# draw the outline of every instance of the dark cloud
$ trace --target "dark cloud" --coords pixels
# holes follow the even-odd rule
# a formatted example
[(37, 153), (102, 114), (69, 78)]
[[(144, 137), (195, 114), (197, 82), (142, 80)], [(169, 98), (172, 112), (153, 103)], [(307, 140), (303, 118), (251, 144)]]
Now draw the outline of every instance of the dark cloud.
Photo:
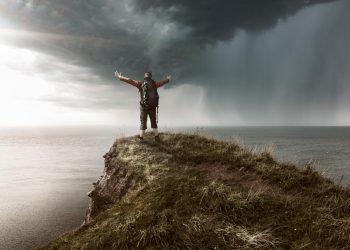
[(179, 77), (192, 74), (186, 63), (191, 56), (195, 56), (205, 49), (205, 45), (231, 39), (237, 30), (260, 31), (274, 26), (278, 21), (286, 18), (302, 8), (315, 3), (326, 2), (326, 0), (274, 0), (264, 1), (258, 0), (220, 1), (150, 0), (119, 1), (105, 0), (96, 1), (92, 0), (25, 0), (13, 1), (5, 0), (3, 7), (6, 17), (34, 32), (50, 33), (51, 35), (32, 37), (25, 41), (25, 46), (31, 46), (64, 57), (72, 62), (89, 66), (97, 73), (105, 77), (107, 83), (113, 79), (111, 73), (116, 66), (135, 76), (141, 76), (143, 71), (152, 68), (161, 76), (171, 71)]
[(350, 6), (350, 1), (342, 1), (333, 4), (319, 5), (302, 11), (292, 18), (265, 32), (257, 34), (244, 32), (239, 33), (232, 42), (218, 44), (210, 53), (206, 53), (198, 61), (197, 72), (207, 72), (200, 81), (210, 92), (208, 99), (208, 107), (213, 113), (219, 110), (224, 113), (229, 113), (231, 109), (241, 110), (242, 117), (251, 124), (260, 124), (262, 120), (267, 124), (279, 122), (292, 125), (299, 124), (307, 121), (308, 124), (333, 124), (340, 120), (346, 119), (344, 112), (340, 116), (339, 111), (344, 110), (350, 99), (344, 95), (350, 91), (349, 84), (350, 75), (347, 69), (350, 62), (350, 28), (348, 24), (350, 20), (348, 13)]
[[(97, 85), (115, 83), (113, 72), (116, 66), (125, 74), (134, 78), (141, 78), (145, 70), (152, 69), (156, 79), (170, 73), (174, 74), (174, 83), (187, 83), (198, 85), (204, 89), (206, 111), (215, 117), (227, 117), (230, 112), (241, 115), (242, 120), (247, 121), (251, 124), (263, 119), (266, 123), (290, 119), (296, 122), (303, 119), (315, 120), (316, 115), (321, 120), (323, 111), (333, 119), (340, 103), (344, 107), (349, 103), (344, 96), (349, 92), (346, 86), (349, 76), (347, 72), (350, 57), (349, 0), (223, 0), (219, 1), (163, 0), (98, 0), (45, 0), (3, 0), (0, 6), (2, 17), (13, 22), (13, 27), (26, 30), (24, 36), (12, 41), (18, 46), (33, 48), (63, 58), (71, 64), (82, 65), (92, 70), (99, 78), (90, 80), (78, 75), (80, 83), (84, 82)], [(98, 107), (108, 106), (109, 101), (101, 101), (101, 105), (93, 102)], [(73, 102), (65, 101), (67, 105), (73, 106)], [(111, 107), (120, 103), (110, 102)]]
[(130, 73), (134, 73), (138, 70), (146, 70), (149, 66), (149, 60), (144, 53), (147, 49), (147, 45), (140, 33), (135, 32), (137, 24), (132, 24), (126, 20), (131, 18), (125, 9), (125, 4), (122, 2), (115, 4), (111, 1), (104, 0), (98, 1), (53, 1), (31, 0), (24, 0), (14, 2), (8, 1), (3, 7), (6, 18), (11, 20), (22, 30), (24, 26), (27, 34), (21, 38), (13, 41), (20, 46), (29, 47), (62, 57), (79, 65), (89, 66), (98, 74), (105, 77), (106, 82), (112, 81), (114, 69), (117, 65), (130, 69)]
[(208, 0), (204, 1), (200, 0), (193, 1), (183, 0), (133, 0), (135, 9), (139, 14), (150, 12), (162, 18), (163, 22), (173, 22), (182, 27), (179, 29), (188, 29), (186, 35), (172, 43), (167, 44), (162, 51), (161, 55), (168, 55), (176, 60), (171, 64), (164, 64), (174, 67), (176, 63), (182, 65), (189, 57), (182, 58), (178, 55), (188, 55), (189, 48), (194, 52), (198, 52), (193, 48), (198, 47), (204, 49), (209, 45), (214, 45), (221, 41), (230, 41), (238, 31), (242, 30), (250, 32), (259, 32), (273, 27), (279, 22), (285, 21), (289, 16), (293, 15), (298, 11), (306, 7), (319, 3), (331, 2), (335, 0), (240, 0)]
[(123, 32), (119, 27), (113, 26), (105, 15), (108, 1), (104, 0), (98, 1), (86, 0), (82, 1), (72, 0), (74, 1), (66, 0), (57, 1), (49, 0), (27, 0), (11, 1), (7, 0), (7, 4), (3, 7), (6, 15), (14, 17), (16, 22), (27, 25), (27, 28), (30, 28), (34, 30), (43, 30), (58, 34), (89, 35), (93, 34), (98, 37), (113, 38), (113, 32)]
[(191, 29), (188, 37), (186, 37), (190, 42), (194, 42), (198, 44), (214, 43), (218, 41), (228, 40), (232, 38), (236, 31), (241, 29), (248, 31), (260, 31), (275, 26), (280, 20), (284, 20), (291, 15), (295, 14), (299, 10), (310, 5), (318, 3), (330, 2), (335, 0), (263, 0), (265, 1), (257, 0), (205, 0), (207, 1), (198, 0), (194, 1), (180, 0), (175, 1), (171, 0), (134, 0), (136, 8), (140, 13), (147, 11), (153, 11), (162, 16)]

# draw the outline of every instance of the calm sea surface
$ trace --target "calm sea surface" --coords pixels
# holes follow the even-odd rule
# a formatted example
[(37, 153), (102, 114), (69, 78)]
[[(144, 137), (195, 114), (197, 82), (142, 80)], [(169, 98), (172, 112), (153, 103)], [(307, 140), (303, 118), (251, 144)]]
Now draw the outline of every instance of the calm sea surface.
[[(99, 177), (103, 169), (103, 160), (102, 155), (107, 152), (114, 141), (117, 137), (137, 134), (137, 128), (125, 127), (67, 128), (0, 128), (0, 249), (32, 249), (81, 224), (84, 218), (88, 200), (86, 194), (92, 187), (91, 183)], [(226, 140), (237, 140), (246, 147), (256, 147), (261, 148), (267, 145), (273, 146), (275, 156), (282, 160), (296, 163), (302, 166), (311, 159), (317, 168), (326, 175), (345, 185), (350, 184), (350, 127), (206, 127), (202, 128), (184, 127), (167, 129), (171, 131), (194, 132)]]

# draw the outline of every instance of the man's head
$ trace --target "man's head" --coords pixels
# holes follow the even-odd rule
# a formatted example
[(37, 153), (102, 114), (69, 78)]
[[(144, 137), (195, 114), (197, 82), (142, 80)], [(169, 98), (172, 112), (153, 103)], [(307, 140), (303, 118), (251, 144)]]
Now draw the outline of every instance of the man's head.
[(148, 78), (152, 78), (152, 73), (149, 71), (145, 73), (144, 78), (147, 79)]

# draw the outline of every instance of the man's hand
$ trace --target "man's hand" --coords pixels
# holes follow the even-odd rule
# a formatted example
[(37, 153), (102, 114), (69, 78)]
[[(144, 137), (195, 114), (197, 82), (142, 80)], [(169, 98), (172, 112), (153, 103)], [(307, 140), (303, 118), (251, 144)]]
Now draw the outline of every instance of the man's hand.
[(169, 75), (166, 77), (170, 82), (171, 78), (171, 75)]
[(120, 79), (122, 76), (123, 75), (116, 70), (114, 74), (115, 76), (116, 77)]

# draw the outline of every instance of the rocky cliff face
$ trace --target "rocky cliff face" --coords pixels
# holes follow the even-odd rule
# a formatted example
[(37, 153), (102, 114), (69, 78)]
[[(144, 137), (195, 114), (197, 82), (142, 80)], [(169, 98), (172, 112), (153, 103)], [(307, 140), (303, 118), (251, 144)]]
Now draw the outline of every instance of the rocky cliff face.
[(105, 156), (105, 166), (104, 173), (95, 184), (93, 189), (89, 194), (91, 200), (84, 225), (75, 231), (71, 232), (48, 244), (44, 249), (346, 249), (350, 244), (350, 190), (336, 185), (316, 172), (309, 166), (298, 168), (290, 164), (276, 162), (268, 152), (254, 153), (233, 143), (222, 142), (195, 135), (173, 134), (162, 134), (160, 143), (155, 143), (149, 134), (142, 145), (131, 138), (118, 139)]
[[(170, 155), (159, 151), (154, 146), (158, 145), (147, 136), (150, 141), (147, 143), (141, 144), (132, 138), (116, 141), (109, 151), (103, 156), (105, 159), (105, 165), (103, 175), (99, 178), (97, 182), (93, 183), (94, 189), (87, 194), (90, 198), (90, 203), (86, 214), (85, 223), (89, 222), (101, 212), (107, 209), (120, 200), (129, 192), (141, 187), (152, 180), (158, 175), (168, 168), (164, 164), (169, 161)], [(156, 161), (152, 165), (152, 161)]]

